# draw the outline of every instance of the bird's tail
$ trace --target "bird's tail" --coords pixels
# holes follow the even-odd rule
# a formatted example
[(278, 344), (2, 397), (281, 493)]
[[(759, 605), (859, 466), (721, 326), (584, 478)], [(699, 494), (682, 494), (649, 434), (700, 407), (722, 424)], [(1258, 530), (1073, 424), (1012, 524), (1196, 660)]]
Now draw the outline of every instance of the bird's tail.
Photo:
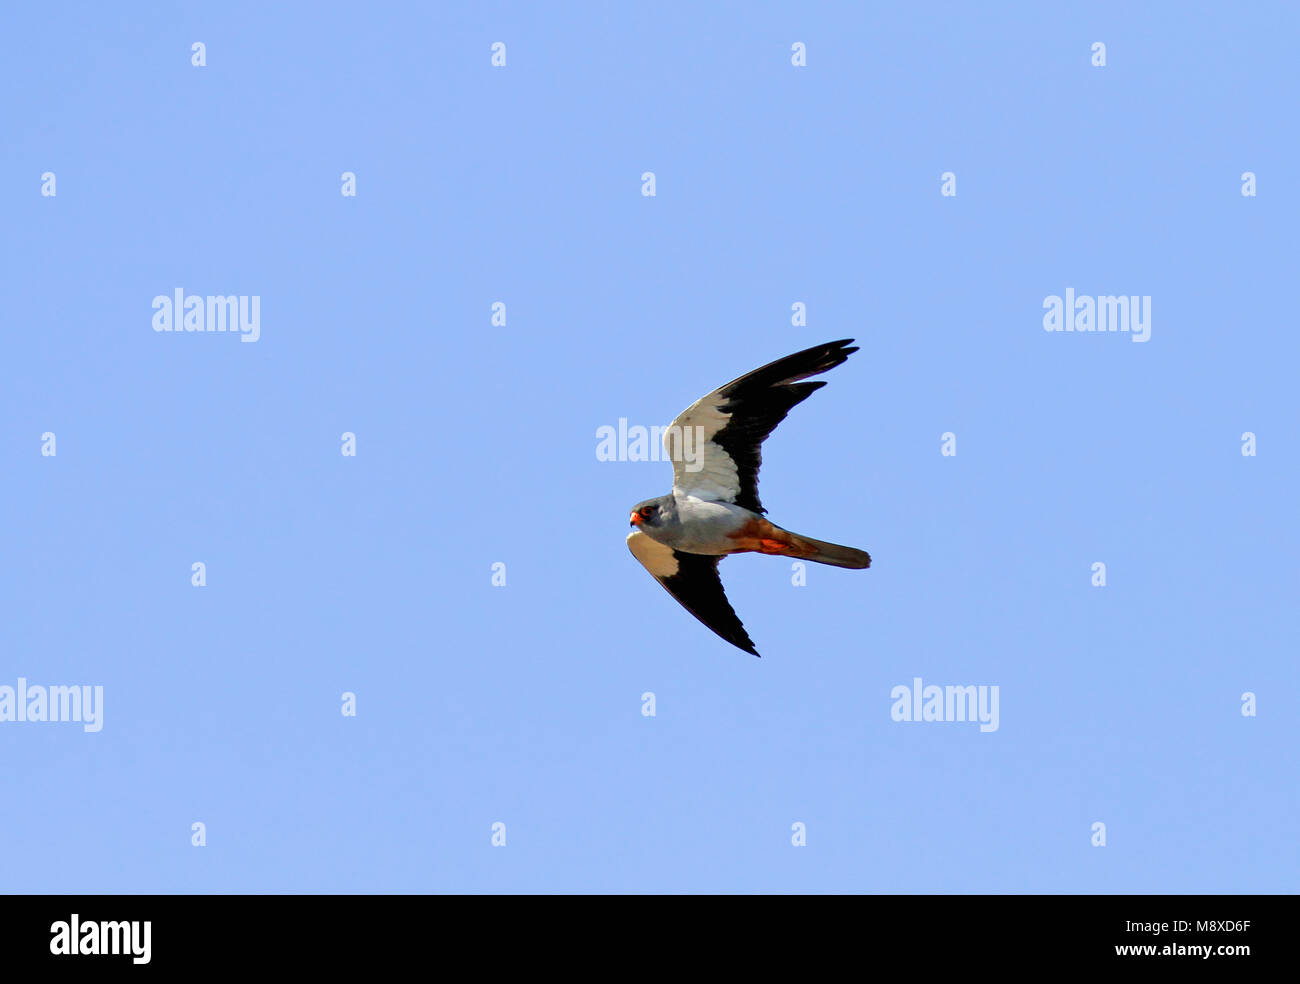
[(867, 552), (851, 547), (830, 543), (787, 532), (794, 549), (787, 554), (815, 562), (848, 569), (864, 569), (870, 567), (871, 559)]

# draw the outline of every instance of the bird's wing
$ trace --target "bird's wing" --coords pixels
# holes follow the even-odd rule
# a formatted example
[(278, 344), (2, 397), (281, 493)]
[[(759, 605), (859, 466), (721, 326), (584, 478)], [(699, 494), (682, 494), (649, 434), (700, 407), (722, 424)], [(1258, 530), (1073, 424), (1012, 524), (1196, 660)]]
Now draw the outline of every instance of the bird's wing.
[(677, 601), (701, 622), (724, 640), (755, 656), (759, 655), (734, 610), (727, 599), (718, 572), (718, 565), (722, 557), (685, 553), (659, 543), (640, 531), (633, 531), (627, 538), (627, 543), (633, 555)]
[(804, 383), (799, 381), (841, 365), (858, 348), (848, 339), (815, 346), (771, 363), (735, 379), (697, 401), (679, 415), (664, 433), (664, 447), (674, 467), (674, 493), (734, 504), (758, 513), (766, 512), (759, 499), (757, 485), (762, 443), (786, 416), (789, 410), (827, 383), (823, 381)]

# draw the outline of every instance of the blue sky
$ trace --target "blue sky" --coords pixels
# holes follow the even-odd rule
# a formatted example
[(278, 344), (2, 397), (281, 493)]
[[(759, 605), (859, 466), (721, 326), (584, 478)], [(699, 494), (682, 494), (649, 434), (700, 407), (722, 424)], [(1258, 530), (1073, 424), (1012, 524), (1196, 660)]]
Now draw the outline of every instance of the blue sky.
[[(0, 405), (4, 503), (0, 684), (103, 686), (103, 730), (72, 723), (0, 722), (0, 889), (21, 892), (1288, 892), (1297, 889), (1297, 343), (1289, 304), (1296, 273), (1296, 12), (1288, 5), (898, 5), (364, 5), (141, 5), (131, 19), (94, 3), (13, 10), (0, 45), (6, 342)], [(729, 378), (805, 346), (848, 336), (862, 348), (768, 440), (761, 491), (775, 523), (872, 552), (869, 572), (810, 567), (804, 587), (778, 558), (729, 558), (723, 583), (764, 658), (743, 655), (703, 629), (654, 584), (624, 548), (629, 506), (670, 488), (667, 463), (597, 460), (598, 427), (660, 424)], [(1066, 292), (1151, 297), (1151, 336), (1044, 332), (1043, 301)], [(258, 295), (261, 338), (153, 331), (154, 296)], [(999, 687), (1000, 726), (891, 720), (891, 689), (924, 683)]]

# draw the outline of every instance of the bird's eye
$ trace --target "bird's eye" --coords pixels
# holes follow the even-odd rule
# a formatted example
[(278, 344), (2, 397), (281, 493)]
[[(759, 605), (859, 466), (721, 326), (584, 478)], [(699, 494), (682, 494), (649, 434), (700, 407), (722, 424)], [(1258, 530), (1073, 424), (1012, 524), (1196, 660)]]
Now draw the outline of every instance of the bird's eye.
[(652, 506), (645, 506), (640, 511), (640, 515), (644, 518), (649, 518), (655, 511), (656, 507)]

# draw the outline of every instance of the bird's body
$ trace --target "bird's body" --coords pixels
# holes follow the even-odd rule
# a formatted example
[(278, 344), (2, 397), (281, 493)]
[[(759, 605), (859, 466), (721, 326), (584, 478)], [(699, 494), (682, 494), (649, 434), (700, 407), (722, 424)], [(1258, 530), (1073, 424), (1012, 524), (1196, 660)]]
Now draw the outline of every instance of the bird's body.
[[(684, 411), (665, 432), (664, 445), (674, 465), (673, 491), (637, 505), (630, 517), (636, 530), (626, 538), (631, 552), (685, 608), (718, 635), (747, 652), (758, 654), (726, 597), (716, 570), (721, 558), (733, 553), (754, 552), (795, 558), (851, 569), (868, 568), (871, 557), (863, 551), (794, 534), (766, 520), (756, 487), (762, 442), (793, 407), (826, 383), (798, 382), (843, 363), (855, 349), (849, 339), (815, 347), (766, 365), (715, 390)], [(691, 455), (691, 435), (697, 435)]]
[(723, 555), (732, 552), (730, 537), (738, 533), (755, 514), (733, 504), (702, 499), (692, 495), (670, 493), (660, 499), (658, 522), (640, 524), (641, 532), (662, 544), (685, 552), (709, 555)]

